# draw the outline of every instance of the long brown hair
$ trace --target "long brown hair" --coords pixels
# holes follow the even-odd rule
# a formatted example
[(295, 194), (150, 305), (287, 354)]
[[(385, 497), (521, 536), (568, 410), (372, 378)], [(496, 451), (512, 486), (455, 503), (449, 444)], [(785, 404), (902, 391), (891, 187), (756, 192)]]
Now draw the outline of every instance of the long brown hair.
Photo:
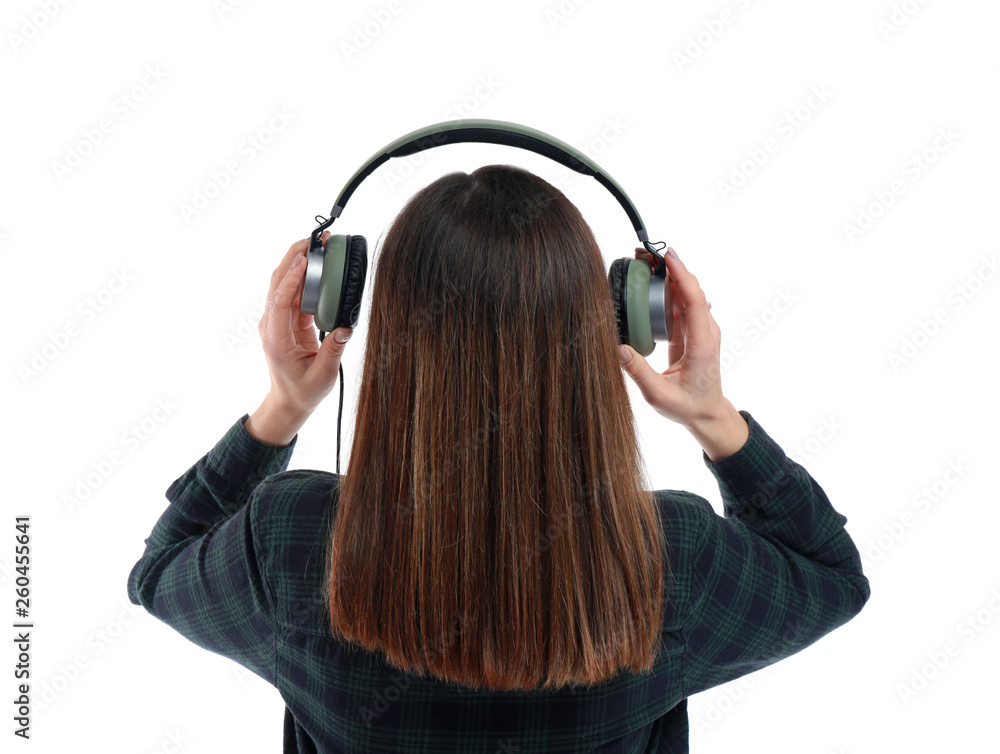
[(336, 511), (330, 537), (326, 591), (334, 637), (383, 653), (391, 667), (476, 688), (523, 691), (600, 683), (625, 668), (635, 673), (650, 671), (659, 654), (666, 559), (659, 512), (648, 489), (626, 385), (616, 351), (618, 340), (604, 260), (589, 225), (562, 192), (534, 174), (513, 166), (493, 165), (443, 176), (415, 194), (392, 223), (377, 259), (355, 428), (347, 473), (340, 478)]

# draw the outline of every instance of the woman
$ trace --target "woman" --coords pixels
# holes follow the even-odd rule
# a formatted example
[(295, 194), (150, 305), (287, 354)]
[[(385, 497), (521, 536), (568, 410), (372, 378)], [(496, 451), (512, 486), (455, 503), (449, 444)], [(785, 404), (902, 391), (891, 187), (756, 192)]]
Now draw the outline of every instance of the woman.
[[(237, 421), (214, 448), (169, 487), (170, 506), (157, 523), (128, 579), (129, 598), (201, 646), (235, 660), (277, 687), (285, 702), (285, 751), (588, 752), (687, 751), (686, 697), (765, 667), (808, 646), (856, 615), (871, 595), (857, 549), (820, 486), (772, 440), (749, 412), (736, 410), (720, 390), (720, 332), (696, 278), (672, 252), (667, 257), (675, 309), (669, 368), (659, 374), (631, 347), (620, 346), (603, 257), (585, 220), (558, 189), (523, 169), (497, 165), (446, 175), (412, 196), (387, 233), (378, 261), (349, 471), (345, 474), (287, 468), (299, 429), (334, 385), (349, 329), (318, 342), (311, 316), (298, 313), (307, 241), (294, 243), (274, 273), (260, 331), (271, 376), (271, 390), (256, 412)], [(720, 487), (725, 515), (719, 517), (705, 498), (678, 490), (648, 491), (622, 368), (655, 411), (691, 431)]]

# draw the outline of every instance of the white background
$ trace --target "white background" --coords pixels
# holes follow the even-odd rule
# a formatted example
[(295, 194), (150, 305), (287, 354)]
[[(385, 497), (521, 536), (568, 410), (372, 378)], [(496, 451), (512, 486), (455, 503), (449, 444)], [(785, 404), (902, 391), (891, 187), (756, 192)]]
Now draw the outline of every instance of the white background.
[[(269, 384), (256, 326), (271, 272), (291, 243), (307, 235), (354, 171), (375, 151), (409, 130), (460, 116), (525, 122), (589, 153), (630, 193), (654, 240), (670, 243), (699, 278), (723, 332), (724, 393), (808, 469), (847, 519), (872, 584), (872, 599), (858, 617), (801, 653), (745, 678), (690, 699), (692, 752), (834, 752), (998, 750), (995, 716), (1000, 640), (997, 494), (989, 473), (997, 454), (997, 169), (1000, 165), (997, 29), (1000, 6), (987, 0), (811, 3), (776, 0), (671, 4), (630, 1), (472, 3), (410, 0), (357, 3), (163, 3), (10, 1), (2, 9), (0, 257), (3, 261), (5, 476), (9, 483), (0, 535), (4, 616), (13, 615), (13, 517), (32, 515), (33, 696), (32, 750), (136, 752), (279, 751), (283, 706), (277, 691), (229, 660), (200, 649), (128, 602), (125, 580), (165, 502), (164, 490), (262, 399)], [(408, 196), (445, 173), (497, 162), (524, 166), (563, 189), (592, 225), (607, 261), (631, 255), (637, 241), (622, 209), (600, 185), (535, 154), (501, 146), (455, 145), (385, 165), (357, 191), (333, 231), (366, 234), (371, 250)], [(694, 490), (722, 508), (718, 490), (689, 434), (653, 413), (630, 384), (652, 486)], [(300, 435), (291, 468), (335, 469), (337, 387)], [(346, 469), (376, 254), (372, 255), (361, 320), (346, 353), (342, 467)], [(3, 698), (14, 698), (12, 648), (5, 655)], [(240, 170), (215, 191), (212, 178), (233, 159)], [(95, 471), (117, 450), (123, 458), (104, 479)], [(655, 368), (667, 368), (665, 344), (649, 357)], [(199, 212), (184, 216), (200, 192), (211, 197)], [(4, 751), (10, 746), (12, 705), (7, 702)]]

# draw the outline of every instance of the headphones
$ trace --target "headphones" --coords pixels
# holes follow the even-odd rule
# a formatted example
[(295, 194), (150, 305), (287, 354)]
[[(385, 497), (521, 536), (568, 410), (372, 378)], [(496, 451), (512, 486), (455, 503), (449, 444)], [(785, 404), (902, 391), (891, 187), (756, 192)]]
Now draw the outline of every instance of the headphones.
[[(611, 192), (625, 210), (641, 243), (656, 258), (652, 266), (643, 259), (619, 258), (612, 263), (608, 275), (620, 343), (629, 345), (645, 357), (655, 349), (655, 340), (670, 340), (672, 333), (672, 305), (665, 260), (659, 251), (666, 246), (665, 242), (650, 243), (639, 213), (621, 187), (586, 155), (548, 134), (513, 122), (483, 119), (456, 119), (435, 124), (413, 131), (386, 145), (362, 165), (343, 188), (327, 219), (318, 214), (314, 219), (320, 223), (311, 233), (300, 312), (313, 315), (322, 340), (326, 333), (340, 327), (354, 327), (358, 319), (367, 271), (367, 240), (361, 235), (331, 235), (323, 245), (319, 237), (342, 212), (349, 198), (365, 178), (390, 158), (408, 156), (437, 146), (465, 142), (502, 144), (529, 150), (550, 158), (579, 173), (594, 177)], [(338, 413), (337, 471), (339, 476), (340, 436), (340, 417)], [(343, 376), (341, 368), (340, 409), (343, 402)]]
[(355, 327), (358, 318), (367, 270), (367, 240), (361, 235), (331, 235), (324, 245), (320, 243), (320, 235), (342, 212), (349, 198), (364, 179), (389, 158), (407, 156), (441, 145), (464, 142), (497, 143), (529, 150), (550, 158), (584, 175), (593, 176), (612, 193), (625, 210), (642, 244), (657, 259), (653, 267), (643, 259), (619, 258), (612, 263), (608, 276), (621, 343), (629, 345), (645, 357), (655, 349), (655, 340), (670, 340), (672, 332), (672, 307), (665, 262), (660, 252), (666, 243), (651, 244), (639, 214), (621, 187), (588, 157), (564, 142), (540, 131), (512, 122), (481, 119), (458, 119), (435, 124), (410, 132), (384, 147), (363, 164), (342, 190), (327, 219), (318, 215), (315, 219), (320, 223), (311, 233), (300, 311), (312, 315), (322, 335), (338, 327)]

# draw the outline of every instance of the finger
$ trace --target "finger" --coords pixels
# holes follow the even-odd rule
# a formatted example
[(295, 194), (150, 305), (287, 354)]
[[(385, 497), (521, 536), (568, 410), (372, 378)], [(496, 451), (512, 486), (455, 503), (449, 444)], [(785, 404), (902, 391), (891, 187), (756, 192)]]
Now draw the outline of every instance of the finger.
[(651, 267), (655, 266), (656, 260), (653, 254), (641, 247), (635, 248), (636, 257), (642, 259), (648, 263)]
[[(282, 260), (272, 273), (269, 285), (266, 301), (270, 301), (274, 295), (278, 287), (297, 256), (304, 254), (308, 251), (310, 239), (306, 238), (298, 241), (291, 245)], [(268, 309), (265, 307), (265, 311), (258, 326), (263, 331), (267, 329)], [(330, 231), (324, 231), (319, 239), (324, 243), (330, 237)], [(300, 320), (300, 328), (308, 327), (304, 320)]]
[(265, 329), (267, 337), (267, 343), (279, 353), (290, 350), (296, 345), (292, 329), (292, 318), (291, 305), (303, 280), (306, 265), (303, 257), (299, 254), (297, 266), (294, 257), (287, 270), (284, 277), (277, 286), (268, 303), (267, 322)]
[(320, 347), (314, 320), (314, 315), (310, 314), (306, 314), (298, 311), (300, 304), (300, 298), (292, 303), (293, 310), (293, 314), (297, 311), (297, 315), (293, 316), (293, 331), (296, 343), (300, 346), (314, 352), (318, 351)]
[(270, 309), (270, 303), (278, 288), (292, 264), (295, 257), (304, 252), (308, 248), (309, 238), (298, 241), (291, 245), (276, 268), (272, 272), (266, 299), (267, 304), (260, 323), (261, 332), (267, 332)]
[[(308, 251), (310, 240), (310, 236), (296, 242), (290, 246), (279, 264), (272, 273), (268, 294), (268, 301), (272, 297), (291, 266), (296, 256), (303, 255)], [(324, 242), (330, 235), (330, 231), (324, 231), (321, 235), (321, 241)]]
[(338, 335), (345, 334), (350, 338), (354, 328), (339, 327), (324, 337), (319, 350), (310, 368), (310, 379), (314, 379), (321, 384), (330, 384), (335, 380), (347, 342), (341, 342), (336, 339)]
[(296, 345), (314, 353), (320, 349), (320, 342), (318, 338), (313, 315), (302, 313), (299, 309), (301, 302), (301, 288), (300, 293), (292, 303), (292, 330)]
[[(668, 280), (667, 284), (671, 286), (670, 293), (671, 293), (672, 309), (670, 315), (673, 319), (672, 338), (668, 347), (668, 361), (671, 366), (679, 360), (684, 354), (685, 324), (684, 307), (679, 298), (678, 290), (672, 280)], [(636, 247), (635, 252), (636, 258), (643, 259), (652, 267), (656, 262), (655, 256), (643, 247)]]
[[(301, 347), (314, 353), (320, 349), (320, 342), (318, 338), (313, 314), (301, 311), (301, 306), (304, 284), (297, 289), (297, 294), (292, 303), (292, 328), (296, 344)], [(305, 260), (302, 264), (306, 264)]]
[[(315, 327), (314, 315), (300, 311), (301, 303), (302, 289), (299, 289), (299, 295), (293, 305), (297, 320), (295, 324), (296, 342), (314, 352), (319, 350), (320, 344)], [(321, 234), (320, 241), (324, 245), (332, 233), (328, 230)]]
[(656, 404), (659, 392), (664, 388), (662, 379), (648, 364), (644, 357), (629, 345), (622, 345), (618, 348), (626, 348), (632, 356), (629, 361), (621, 364), (622, 368), (636, 384), (643, 397), (647, 402)]
[(688, 271), (684, 263), (667, 254), (666, 255), (669, 276), (676, 286), (683, 311), (685, 327), (685, 353), (690, 353), (692, 358), (711, 358), (716, 351), (713, 334), (711, 316), (707, 307), (707, 299), (695, 276)]
[(296, 256), (303, 254), (307, 250), (309, 243), (309, 237), (298, 241), (291, 245), (276, 268), (272, 272), (268, 293), (268, 300), (271, 300), (292, 264)]
[(673, 325), (672, 336), (668, 346), (668, 363), (671, 367), (684, 355), (686, 323), (684, 309), (676, 286), (673, 281), (669, 281), (671, 292)]

